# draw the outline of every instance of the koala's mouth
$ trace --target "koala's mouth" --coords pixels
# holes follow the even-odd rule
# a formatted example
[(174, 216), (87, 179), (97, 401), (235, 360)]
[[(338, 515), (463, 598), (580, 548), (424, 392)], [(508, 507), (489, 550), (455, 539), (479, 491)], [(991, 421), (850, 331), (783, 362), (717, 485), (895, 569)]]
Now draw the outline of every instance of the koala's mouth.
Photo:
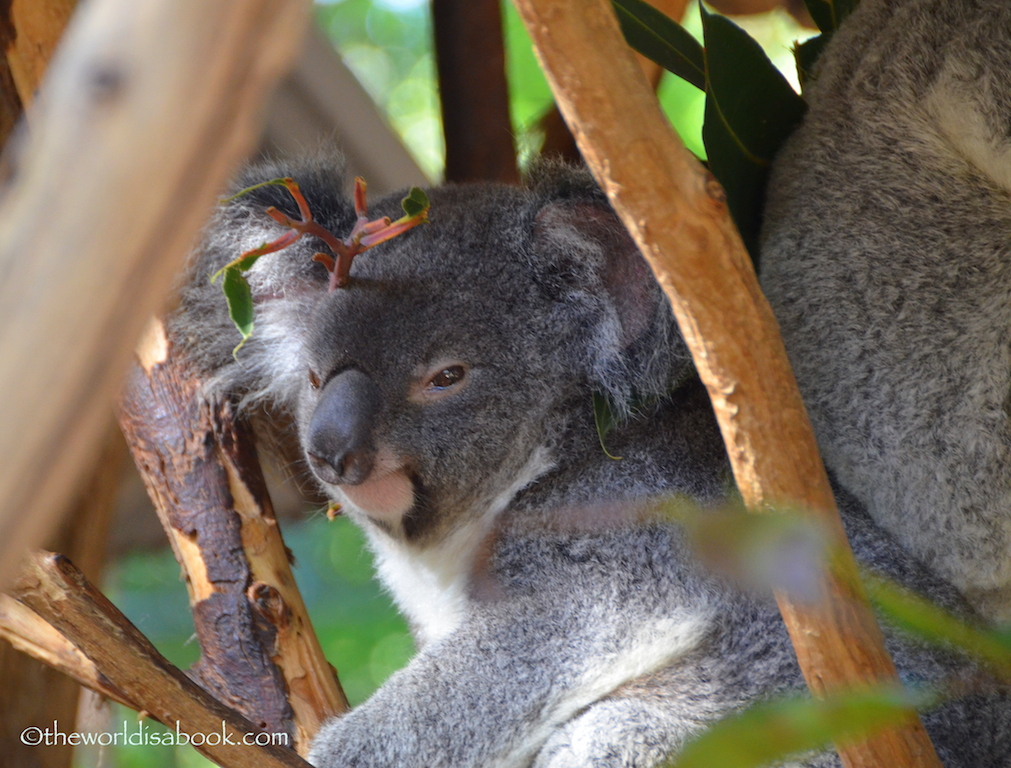
[(437, 517), (431, 495), (419, 477), (406, 469), (399, 469), (368, 480), (360, 485), (343, 485), (339, 487), (347, 501), (363, 513), (374, 523), (391, 535), (398, 536), (398, 532), (408, 541), (417, 541), (432, 529)]
[(406, 469), (402, 468), (384, 472), (377, 469), (364, 483), (338, 486), (343, 494), (349, 502), (383, 527), (395, 528), (405, 516), (414, 508), (416, 503), (415, 482)]

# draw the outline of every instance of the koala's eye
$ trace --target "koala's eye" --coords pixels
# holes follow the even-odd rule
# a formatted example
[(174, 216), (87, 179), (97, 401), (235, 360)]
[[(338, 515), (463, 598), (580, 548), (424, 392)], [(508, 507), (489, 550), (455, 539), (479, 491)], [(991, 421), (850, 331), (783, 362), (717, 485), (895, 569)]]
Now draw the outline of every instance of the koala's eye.
[(428, 387), (437, 390), (444, 390), (458, 383), (464, 379), (466, 372), (463, 366), (455, 365), (443, 369), (430, 379)]
[(308, 378), (310, 385), (314, 390), (319, 389), (321, 382), (319, 376), (311, 369), (309, 369), (308, 374)]
[(470, 366), (465, 363), (442, 361), (423, 369), (416, 369), (414, 377), (409, 389), (408, 398), (411, 402), (424, 405), (436, 402), (456, 395), (461, 389), (467, 385)]

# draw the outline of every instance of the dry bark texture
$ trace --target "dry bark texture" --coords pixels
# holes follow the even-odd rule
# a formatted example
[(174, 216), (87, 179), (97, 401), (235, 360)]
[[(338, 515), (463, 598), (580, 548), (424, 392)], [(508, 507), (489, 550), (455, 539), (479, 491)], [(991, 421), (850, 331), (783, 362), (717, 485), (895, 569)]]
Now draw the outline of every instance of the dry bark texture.
[(321, 650), (290, 569), (289, 554), (281, 538), (257, 456), (249, 423), (238, 417), (230, 400), (204, 396), (201, 383), (176, 356), (160, 322), (153, 320), (138, 350), (139, 363), (132, 370), (121, 404), (121, 426), (185, 575), (203, 656), (192, 672), (216, 697), (270, 731), (289, 730), (302, 754), (324, 718), (347, 711), (347, 700)]
[[(87, 655), (79, 649), (50, 624), (25, 605), (7, 594), (0, 594), (0, 635), (15, 649), (55, 672), (80, 683), (112, 700), (136, 710), (141, 708), (124, 693), (111, 685)], [(50, 724), (50, 720), (36, 720), (25, 724), (25, 727)], [(27, 764), (24, 758), (14, 757), (15, 765)], [(77, 699), (74, 695), (70, 700), (76, 705)], [(66, 726), (68, 722), (57, 720)]]
[(41, 82), (49, 61), (74, 10), (77, 0), (8, 0), (0, 6), (0, 43), (21, 103), (26, 107), (30, 105)]
[[(777, 596), (805, 677), (815, 695), (882, 682), (897, 683), (896, 673), (868, 604), (835, 507), (834, 498), (772, 314), (760, 290), (751, 262), (729, 217), (722, 188), (685, 149), (661, 113), (652, 92), (626, 46), (608, 0), (515, 0), (562, 112), (575, 135), (583, 155), (670, 298), (677, 320), (712, 400), (742, 497), (752, 510), (794, 507), (809, 511), (834, 536), (839, 552), (824, 574), (819, 602), (800, 604), (784, 593)], [(919, 719), (911, 711), (909, 723), (839, 750), (845, 764), (850, 768), (940, 766)]]
[[(192, 735), (220, 734), (221, 738), (204, 738), (196, 749), (225, 768), (309, 768), (290, 748), (271, 744), (244, 743), (244, 738), (255, 739), (261, 729), (218, 701), (163, 658), (144, 636), (63, 556), (40, 552), (30, 556), (15, 584), (14, 596), (80, 650), (94, 666), (98, 689), (149, 715), (171, 729)], [(81, 682), (89, 685), (91, 673), (83, 661), (57, 644), (45, 649), (46, 633), (35, 620), (9, 612), (5, 615), (21, 621), (36, 644), (51, 653), (57, 649), (62, 659), (57, 661), (68, 671), (81, 671)]]

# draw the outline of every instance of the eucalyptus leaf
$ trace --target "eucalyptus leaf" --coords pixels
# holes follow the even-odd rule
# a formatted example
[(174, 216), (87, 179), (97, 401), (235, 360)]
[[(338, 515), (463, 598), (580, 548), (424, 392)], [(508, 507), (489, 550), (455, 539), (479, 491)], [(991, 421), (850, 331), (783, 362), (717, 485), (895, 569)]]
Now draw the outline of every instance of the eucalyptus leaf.
[(703, 49), (696, 39), (679, 24), (643, 0), (612, 0), (619, 23), (628, 44), (638, 52), (701, 90), (705, 90), (705, 63)]
[(254, 318), (252, 294), (248, 283), (238, 267), (229, 267), (224, 270), (222, 287), (228, 305), (229, 315), (242, 337), (242, 341), (233, 349), (233, 356), (237, 355), (239, 349), (252, 334), (254, 325)]
[(592, 396), (595, 425), (602, 450), (610, 459), (619, 460), (623, 457), (612, 455), (607, 449), (605, 443), (606, 437), (617, 425), (618, 421), (613, 408), (607, 396), (595, 391)]
[(856, 8), (859, 0), (805, 0), (805, 4), (809, 13), (821, 32), (826, 33), (833, 33), (851, 12)]
[(781, 145), (801, 120), (806, 110), (806, 104), (775, 67), (758, 44), (739, 27), (724, 17), (709, 12), (702, 8), (706, 66), (706, 110), (703, 133), (710, 168), (726, 192), (730, 212), (753, 259), (757, 263), (757, 241), (768, 165)]
[(263, 244), (259, 248), (247, 253), (239, 258), (230, 262), (211, 276), (211, 283), (214, 284), (224, 275), (230, 270), (248, 271), (252, 267), (264, 253), (268, 244)]
[(758, 236), (764, 199), (764, 189), (767, 173), (767, 164), (744, 150), (723, 121), (713, 99), (706, 98), (703, 138), (710, 170), (723, 187), (731, 216), (757, 269), (759, 262)]
[(232, 195), (226, 198), (220, 199), (219, 203), (223, 205), (233, 201), (255, 190), (268, 186), (283, 186), (287, 188), (294, 181), (289, 177), (280, 177), (255, 184), (244, 188)]
[(840, 693), (821, 700), (800, 697), (761, 703), (717, 723), (685, 747), (677, 758), (667, 765), (673, 768), (755, 768), (779, 762), (791, 755), (829, 748), (831, 744), (856, 740), (908, 719), (916, 706), (928, 706), (936, 698), (929, 694), (915, 694), (895, 687), (880, 687), (874, 689)]
[(429, 199), (425, 192), (421, 189), (417, 187), (411, 187), (407, 196), (401, 202), (402, 208), (407, 216), (412, 217), (417, 216), (425, 212), (430, 206)]
[(864, 573), (863, 578), (872, 602), (877, 610), (887, 618), (890, 623), (933, 644), (962, 651), (990, 667), (992, 671), (1006, 681), (1011, 679), (1011, 636), (972, 625), (940, 607), (894, 583), (872, 574)]

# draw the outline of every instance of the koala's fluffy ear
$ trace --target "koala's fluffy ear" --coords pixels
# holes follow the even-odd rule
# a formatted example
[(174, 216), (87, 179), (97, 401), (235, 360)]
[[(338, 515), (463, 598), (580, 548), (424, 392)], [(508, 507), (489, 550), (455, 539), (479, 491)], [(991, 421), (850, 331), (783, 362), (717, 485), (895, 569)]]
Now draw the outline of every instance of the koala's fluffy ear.
[(554, 303), (555, 327), (573, 336), (563, 345), (579, 359), (571, 361), (585, 374), (592, 388), (607, 395), (619, 412), (627, 410), (634, 398), (667, 396), (690, 370), (691, 358), (678, 331), (673, 314), (646, 261), (588, 173), (552, 168), (547, 183), (543, 179), (533, 185), (544, 201), (534, 219), (535, 270), (540, 290)]
[[(254, 333), (234, 358), (231, 352), (242, 338), (231, 321), (220, 285), (211, 285), (210, 276), (242, 253), (277, 238), (286, 231), (264, 212), (271, 205), (293, 218), (300, 218), (296, 203), (286, 189), (277, 185), (258, 188), (219, 207), (205, 230), (202, 241), (192, 255), (180, 298), (180, 307), (169, 320), (169, 332), (209, 383), (252, 400), (289, 401), (296, 384), (305, 377), (300, 347), (312, 308), (326, 295), (328, 277), (324, 267), (312, 261), (312, 254), (321, 247), (309, 237), (283, 250), (262, 257), (247, 275), (255, 305)], [(249, 167), (234, 184), (234, 192), (268, 180), (291, 176), (297, 181), (316, 221), (332, 232), (348, 232), (356, 219), (352, 202), (344, 191), (344, 177), (339, 161), (330, 156), (300, 161), (297, 165), (266, 164)]]

